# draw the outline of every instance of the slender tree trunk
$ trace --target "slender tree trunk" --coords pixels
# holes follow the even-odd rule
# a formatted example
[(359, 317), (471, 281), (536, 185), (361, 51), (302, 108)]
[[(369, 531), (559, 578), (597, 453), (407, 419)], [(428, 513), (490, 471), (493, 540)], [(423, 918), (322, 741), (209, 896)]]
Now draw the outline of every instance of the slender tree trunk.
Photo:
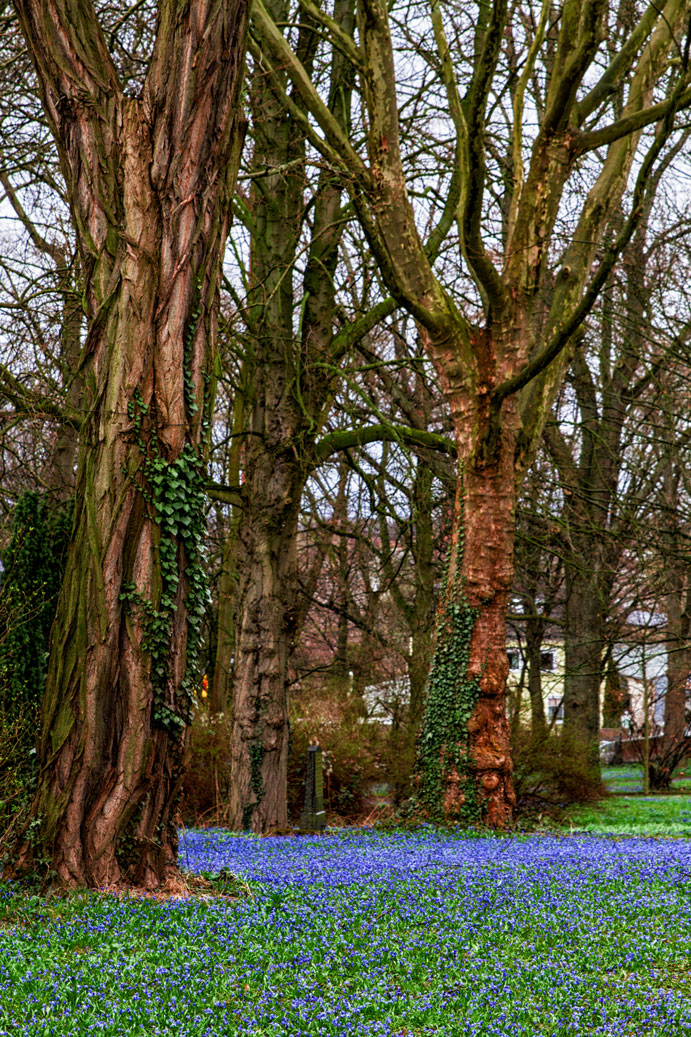
[(542, 690), (541, 667), (541, 653), (543, 634), (543, 624), (537, 619), (531, 618), (526, 625), (526, 643), (528, 674), (528, 684), (531, 714), (531, 732), (533, 740), (537, 742), (544, 738), (547, 728)]
[(410, 703), (406, 722), (408, 727), (411, 740), (416, 739), (424, 713), (426, 688), (429, 675), (432, 655), (432, 630), (423, 628), (418, 632), (414, 632), (411, 637), (412, 647), (408, 663), (408, 672), (410, 684)]
[[(69, 411), (77, 415), (81, 409), (83, 378), (80, 372), (81, 336), (83, 313), (77, 297), (78, 280), (75, 284), (69, 273), (65, 271), (60, 278), (63, 297), (60, 342), (60, 364), (64, 382), (67, 386), (66, 401)], [(79, 441), (77, 429), (72, 424), (62, 424), (58, 429), (45, 480), (61, 500), (68, 500), (74, 492), (76, 463), (78, 455)]]
[(600, 693), (604, 638), (602, 607), (602, 594), (596, 571), (588, 572), (583, 565), (574, 565), (566, 562), (565, 654), (564, 713), (564, 734), (573, 744), (575, 750), (583, 753), (590, 769), (599, 776)]
[[(230, 519), (223, 547), (221, 569), (219, 580), (216, 637), (216, 648), (211, 696), (211, 708), (214, 713), (225, 713), (232, 701), (232, 679), (236, 632), (238, 581), (237, 555), (240, 524), (242, 520), (242, 509), (235, 503), (231, 511)], [(228, 479), (230, 485), (239, 486), (240, 478), (245, 395), (245, 382), (248, 365), (243, 365), (243, 376), (234, 401), (233, 426), (233, 438), (229, 454)]]
[[(207, 597), (198, 545), (203, 525), (202, 427), (211, 401), (208, 384), (215, 341), (219, 272), (243, 133), (237, 104), (243, 69), (246, 4), (176, 4), (160, 4), (156, 44), (140, 100), (124, 96), (94, 13), (87, 1), (78, 28), (60, 0), (45, 14), (44, 4), (27, 0), (17, 6), (41, 82), (45, 107), (59, 146), (80, 247), (89, 325), (83, 357), (86, 414), (80, 443), (73, 533), (52, 636), (41, 731), (40, 778), (27, 827), (16, 849), (11, 875), (46, 862), (62, 884), (100, 887), (123, 881), (155, 888), (176, 862), (176, 836), (172, 812), (181, 775), (185, 728), (192, 708), (197, 636)], [(59, 58), (52, 53), (53, 35), (60, 40)]]
[[(684, 738), (687, 725), (686, 713), (689, 681), (691, 676), (691, 647), (689, 643), (689, 634), (691, 615), (691, 597), (688, 586), (683, 585), (689, 581), (688, 571), (685, 578), (675, 580), (676, 586), (667, 596), (667, 688), (665, 698), (664, 721), (664, 739), (669, 747)], [(678, 567), (684, 571), (681, 562), (677, 561)]]
[(248, 446), (247, 469), (237, 555), (238, 581), (238, 618), (234, 680), (230, 821), (231, 828), (260, 832), (287, 827), (286, 781), (289, 731), (286, 677), (289, 654), (292, 647), (296, 614), (297, 571), (296, 536), (302, 479), (291, 450), (283, 444), (281, 451), (270, 452), (257, 436)]
[(415, 598), (413, 606), (413, 620), (411, 634), (411, 652), (408, 666), (410, 685), (410, 703), (407, 722), (411, 739), (417, 738), (425, 706), (425, 692), (432, 654), (432, 637), (434, 621), (435, 578), (434, 565), (434, 532), (432, 524), (432, 470), (420, 459), (417, 464), (413, 491), (414, 523)]
[(663, 475), (668, 517), (665, 544), (669, 554), (666, 577), (667, 647), (668, 656), (667, 671), (667, 686), (664, 711), (664, 739), (667, 748), (677, 744), (685, 737), (686, 728), (687, 690), (691, 673), (691, 647), (689, 643), (689, 634), (691, 630), (691, 565), (685, 562), (680, 526), (680, 497), (681, 465), (674, 459), (672, 442), (670, 442)]

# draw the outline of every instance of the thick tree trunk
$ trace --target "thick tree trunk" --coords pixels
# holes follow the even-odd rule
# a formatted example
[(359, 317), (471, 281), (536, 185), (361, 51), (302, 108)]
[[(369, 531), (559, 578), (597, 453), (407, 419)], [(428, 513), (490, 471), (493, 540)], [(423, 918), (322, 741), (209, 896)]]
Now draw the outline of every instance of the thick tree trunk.
[(418, 760), (418, 796), (423, 806), (446, 817), (469, 821), (482, 819), (492, 826), (501, 828), (512, 822), (515, 805), (508, 719), (506, 715), (506, 679), (509, 671), (506, 650), (506, 611), (512, 585), (514, 517), (516, 495), (515, 440), (511, 419), (511, 407), (505, 408), (509, 413), (493, 455), (489, 460), (467, 450), (469, 422), (463, 419), (456, 424), (460, 455), (468, 457), (459, 475), (449, 568), (437, 623), (436, 641), (428, 686), (428, 697), (419, 741)]
[[(341, 187), (328, 169), (322, 173), (313, 207), (312, 237), (302, 285), (301, 338), (295, 335), (296, 306), (295, 275), (305, 215), (305, 141), (298, 122), (288, 119), (267, 78), (259, 69), (251, 87), (255, 167), (265, 175), (253, 182), (250, 204), (253, 212), (248, 303), (253, 340), (245, 404), (248, 435), (245, 442), (243, 502), (239, 518), (234, 562), (237, 575), (232, 694), (233, 707), (230, 826), (262, 833), (287, 826), (288, 662), (299, 618), (297, 574), (297, 523), (304, 484), (315, 464), (314, 438), (328, 408), (334, 378), (325, 372), (325, 357), (335, 366), (339, 358), (331, 353), (334, 324), (334, 276), (343, 226), (340, 219)], [(352, 71), (341, 55), (333, 52), (330, 107), (340, 122), (347, 119)], [(306, 24), (299, 37), (301, 57), (310, 68), (318, 38), (311, 24)], [(338, 0), (334, 12), (346, 31), (353, 32), (352, 0)], [(271, 0), (268, 6), (280, 22), (289, 16), (285, 0)]]
[[(198, 545), (203, 525), (202, 428), (211, 401), (208, 387), (215, 337), (219, 274), (242, 135), (237, 103), (243, 68), (246, 5), (178, 5), (172, 22), (170, 4), (160, 4), (157, 41), (141, 100), (123, 96), (92, 9), (87, 11), (77, 39), (72, 19), (59, 0), (45, 16), (42, 3), (18, 5), (43, 88), (45, 106), (59, 145), (80, 246), (89, 328), (83, 358), (86, 415), (80, 443), (73, 532), (53, 633), (42, 719), (39, 783), (27, 827), (17, 849), (11, 875), (46, 863), (60, 883), (100, 887), (124, 881), (151, 888), (163, 882), (177, 855), (173, 808), (181, 773), (185, 728), (193, 706), (196, 641), (207, 597)], [(52, 18), (61, 48), (58, 63), (44, 19)]]
[(564, 735), (572, 744), (575, 751), (583, 754), (589, 768), (595, 776), (599, 776), (600, 692), (604, 641), (602, 595), (596, 568), (591, 574), (583, 566), (566, 563), (565, 650), (564, 709)]

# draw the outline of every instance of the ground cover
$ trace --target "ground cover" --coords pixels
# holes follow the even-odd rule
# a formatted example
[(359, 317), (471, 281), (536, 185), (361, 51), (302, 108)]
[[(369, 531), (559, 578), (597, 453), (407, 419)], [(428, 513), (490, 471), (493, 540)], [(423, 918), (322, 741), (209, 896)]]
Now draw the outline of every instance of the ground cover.
[[(602, 768), (602, 776), (605, 785), (610, 792), (626, 794), (643, 793), (643, 769), (642, 764), (625, 764)], [(672, 794), (691, 791), (691, 774), (687, 774), (687, 770), (685, 766), (676, 772), (672, 782), (672, 788), (668, 794)]]
[(0, 886), (0, 1036), (101, 1034), (122, 1037), (214, 1037), (224, 1035), (464, 1035), (490, 1037), (587, 1034), (611, 1037), (691, 1035), (691, 845), (688, 841), (547, 834), (497, 839), (423, 829), (415, 832), (340, 831), (320, 838), (260, 839), (213, 831), (184, 833), (181, 857), (193, 872), (217, 872), (225, 868), (246, 878), (251, 894), (243, 898), (157, 902), (94, 894), (44, 900)]
[(687, 795), (652, 794), (647, 797), (617, 795), (593, 804), (569, 808), (567, 815), (567, 823), (570, 828), (591, 833), (624, 836), (680, 836), (691, 838), (691, 797)]

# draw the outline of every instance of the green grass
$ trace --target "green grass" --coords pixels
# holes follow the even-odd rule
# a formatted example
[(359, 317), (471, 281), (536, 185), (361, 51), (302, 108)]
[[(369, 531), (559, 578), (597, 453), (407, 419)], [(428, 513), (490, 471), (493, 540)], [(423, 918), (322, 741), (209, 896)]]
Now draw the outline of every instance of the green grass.
[(691, 796), (663, 794), (646, 797), (616, 795), (595, 804), (571, 808), (568, 812), (567, 823), (571, 829), (596, 834), (634, 836), (691, 837)]
[[(604, 782), (609, 791), (613, 793), (630, 794), (641, 793), (643, 789), (643, 769), (641, 764), (628, 764), (601, 768)], [(691, 769), (683, 766), (674, 776), (671, 794), (682, 792), (691, 792)]]

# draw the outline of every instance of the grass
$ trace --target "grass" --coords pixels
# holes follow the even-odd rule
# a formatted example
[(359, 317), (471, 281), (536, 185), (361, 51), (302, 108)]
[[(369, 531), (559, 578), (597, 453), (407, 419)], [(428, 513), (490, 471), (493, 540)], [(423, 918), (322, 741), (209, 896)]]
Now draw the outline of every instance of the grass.
[(15, 885), (0, 886), (0, 1037), (100, 1034), (108, 1037), (676, 1037), (691, 1034), (691, 842), (642, 835), (645, 828), (661, 824), (654, 810), (664, 810), (672, 825), (683, 825), (681, 803), (618, 799), (590, 812), (588, 824), (621, 836), (620, 827), (635, 817), (635, 835), (613, 838), (598, 834), (549, 834), (495, 838), (471, 832), (342, 830), (322, 837), (256, 839), (223, 832), (185, 832), (181, 862), (197, 873), (236, 875), (246, 896), (157, 902), (93, 893), (46, 899), (22, 893)]
[(676, 836), (691, 837), (691, 797), (684, 795), (666, 795), (636, 796), (616, 796), (593, 805), (572, 808), (568, 813), (568, 822), (573, 829), (598, 834), (625, 836), (656, 836), (667, 837)]
[[(634, 794), (643, 792), (643, 768), (641, 764), (630, 764), (608, 767), (603, 767), (602, 772), (605, 784), (610, 791), (616, 794)], [(671, 793), (691, 792), (691, 773), (687, 774), (687, 767), (677, 771), (674, 777)]]

